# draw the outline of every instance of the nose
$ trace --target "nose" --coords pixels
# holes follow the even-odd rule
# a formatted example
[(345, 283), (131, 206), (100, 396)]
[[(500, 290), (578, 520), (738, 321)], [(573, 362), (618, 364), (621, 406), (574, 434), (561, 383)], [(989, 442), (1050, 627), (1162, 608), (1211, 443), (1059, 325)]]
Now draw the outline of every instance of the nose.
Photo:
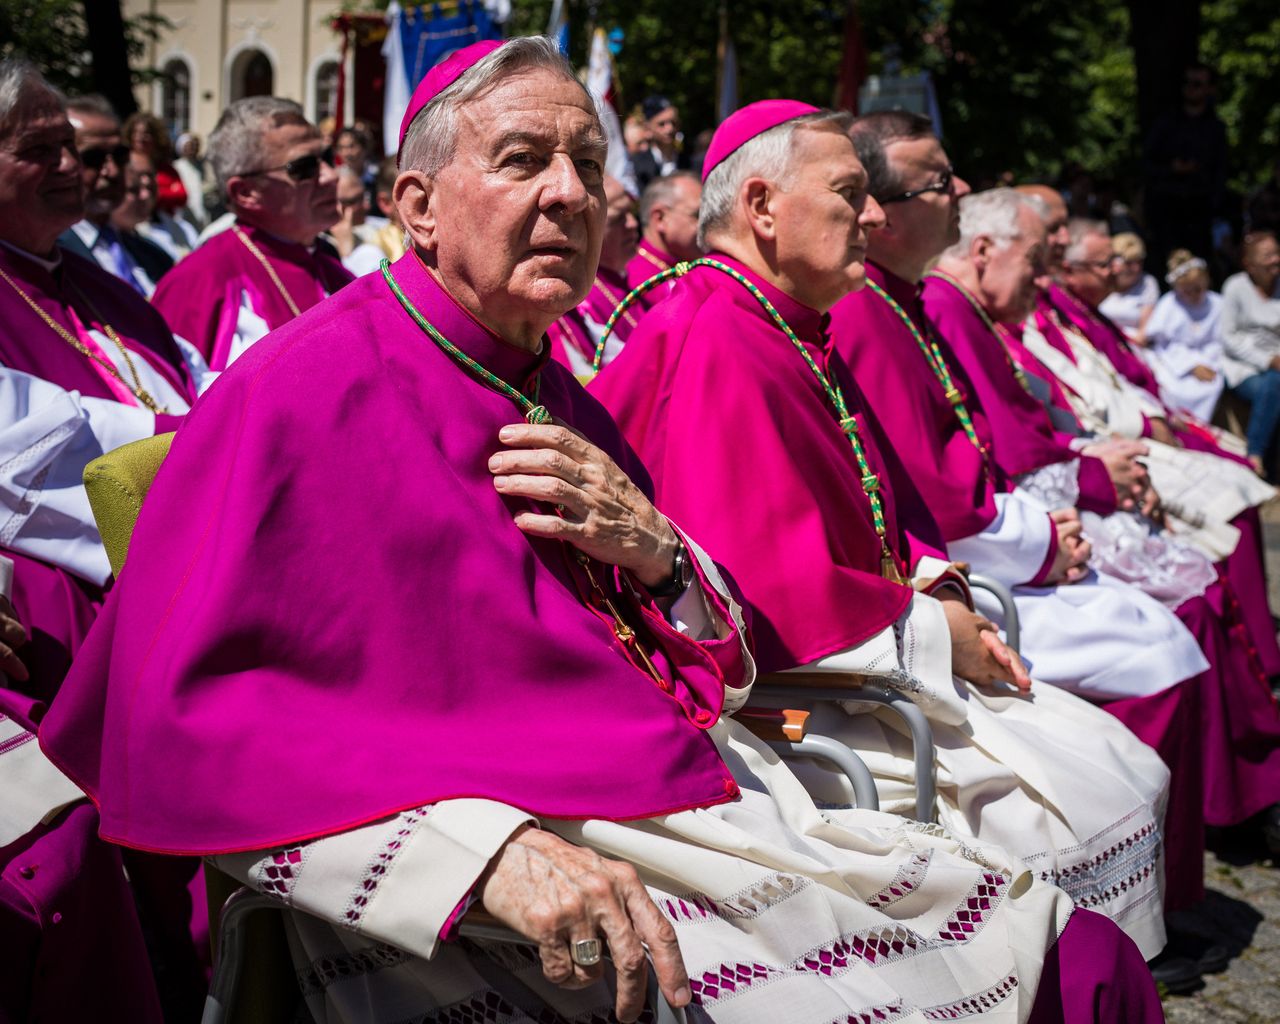
[(883, 227), (887, 221), (882, 207), (875, 198), (868, 193), (864, 207), (858, 219), (858, 223), (869, 231), (877, 230)]
[(952, 177), (952, 187), (956, 199), (960, 199), (967, 195), (971, 194), (972, 189), (968, 182), (957, 174)]
[(336, 183), (337, 179), (337, 172), (331, 163), (327, 160), (321, 159), (317, 182), (322, 186), (327, 186)]
[(540, 208), (546, 211), (555, 206), (563, 206), (568, 213), (581, 212), (587, 205), (590, 195), (572, 158), (566, 153), (554, 153), (550, 159), (546, 168), (542, 173), (543, 184), (540, 196)]

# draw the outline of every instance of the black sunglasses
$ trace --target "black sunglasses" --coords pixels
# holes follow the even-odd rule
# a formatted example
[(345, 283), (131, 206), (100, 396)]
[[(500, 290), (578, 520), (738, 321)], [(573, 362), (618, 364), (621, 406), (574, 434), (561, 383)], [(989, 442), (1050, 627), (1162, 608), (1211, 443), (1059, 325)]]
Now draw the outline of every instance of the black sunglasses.
[(910, 190), (894, 196), (877, 200), (881, 206), (889, 204), (908, 201), (922, 195), (934, 192), (944, 193), (950, 190), (954, 175), (954, 167), (948, 166), (942, 173), (938, 181), (914, 190)]
[(245, 177), (268, 174), (274, 171), (283, 170), (293, 182), (309, 181), (318, 177), (323, 159), (319, 154), (310, 154), (291, 160), (285, 164), (274, 167), (245, 172), (239, 176)]
[(122, 143), (113, 147), (90, 147), (79, 151), (79, 157), (84, 166), (95, 171), (100, 171), (109, 157), (118, 167), (123, 168), (129, 160), (130, 148)]

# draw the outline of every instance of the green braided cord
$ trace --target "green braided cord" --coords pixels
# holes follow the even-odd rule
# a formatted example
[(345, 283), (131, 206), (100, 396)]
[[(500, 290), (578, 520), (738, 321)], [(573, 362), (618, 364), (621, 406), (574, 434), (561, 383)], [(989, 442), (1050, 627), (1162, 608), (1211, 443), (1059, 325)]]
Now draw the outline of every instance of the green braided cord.
[(861, 474), (861, 486), (870, 503), (874, 529), (881, 543), (883, 553), (896, 565), (885, 538), (886, 531), (879, 477), (871, 470), (860, 436), (856, 418), (850, 414), (840, 386), (832, 384), (784, 318), (758, 287), (738, 271), (717, 260), (704, 257), (687, 263), (682, 263), (645, 281), (624, 298), (606, 325), (606, 334), (597, 347), (596, 362), (597, 371), (609, 331), (622, 311), (641, 294), (671, 277), (680, 276), (697, 267), (704, 266), (721, 271), (746, 288), (790, 341), (809, 367), (835, 410), (839, 426), (850, 442)]
[(680, 262), (646, 280), (622, 298), (606, 322), (603, 334), (597, 344), (593, 360), (592, 375), (600, 373), (607, 343), (617, 322), (626, 311), (631, 306), (643, 295), (658, 285), (687, 272), (694, 264), (687, 262)]
[(999, 341), (1007, 361), (1019, 384), (1030, 394), (1031, 389), (1024, 371), (1017, 363), (1010, 352), (1003, 332), (978, 301), (963, 284), (948, 273), (936, 269), (925, 273), (925, 277), (945, 281), (958, 291), (978, 314), (987, 328)]
[[(390, 272), (390, 261), (384, 258), (380, 264), (382, 274), (399, 303), (424, 332), (447, 354), (460, 366), (478, 380), (514, 402), (524, 415), (527, 422), (536, 425), (552, 422), (551, 413), (543, 406), (532, 401), (519, 391), (489, 371), (450, 342), (427, 320), (404, 294)], [(535, 378), (535, 399), (539, 382)]]
[(971, 416), (963, 401), (963, 397), (955, 384), (935, 337), (931, 333), (928, 340), (922, 335), (910, 317), (897, 301), (875, 282), (868, 279), (867, 284), (872, 291), (887, 303), (911, 333), (939, 383), (943, 388), (946, 396), (969, 441), (985, 459), (987, 454), (977, 435)]

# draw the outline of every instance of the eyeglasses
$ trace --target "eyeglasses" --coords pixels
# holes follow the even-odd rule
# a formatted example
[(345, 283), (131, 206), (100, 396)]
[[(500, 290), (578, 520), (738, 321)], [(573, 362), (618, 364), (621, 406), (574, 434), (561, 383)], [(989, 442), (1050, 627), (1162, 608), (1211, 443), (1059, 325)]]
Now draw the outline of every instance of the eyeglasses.
[(953, 181), (955, 172), (953, 167), (949, 165), (941, 174), (939, 180), (930, 184), (917, 189), (906, 191), (897, 195), (877, 200), (881, 206), (896, 203), (908, 201), (922, 195), (935, 192), (942, 193), (950, 191)]
[(314, 180), (319, 176), (321, 165), (325, 162), (320, 154), (309, 154), (290, 161), (282, 165), (242, 173), (240, 177), (247, 177), (268, 174), (275, 171), (283, 170), (293, 182), (300, 182)]
[(108, 159), (112, 160), (117, 166), (123, 168), (128, 161), (130, 151), (127, 145), (121, 144), (112, 147), (90, 147), (79, 151), (79, 157), (84, 166), (95, 171), (100, 171)]

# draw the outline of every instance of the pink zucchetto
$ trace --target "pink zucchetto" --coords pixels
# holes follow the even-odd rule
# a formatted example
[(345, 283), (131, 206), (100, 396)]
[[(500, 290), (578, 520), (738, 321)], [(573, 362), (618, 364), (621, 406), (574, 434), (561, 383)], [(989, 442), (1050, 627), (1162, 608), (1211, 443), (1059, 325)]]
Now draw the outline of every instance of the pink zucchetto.
[(712, 139), (704, 160), (702, 178), (704, 183), (715, 168), (744, 144), (767, 130), (796, 118), (819, 112), (819, 108), (799, 101), (779, 99), (761, 101), (750, 104), (734, 112), (718, 127)]
[(460, 49), (433, 67), (424, 77), (414, 91), (400, 127), (398, 151), (403, 149), (406, 134), (412, 122), (437, 95), (453, 83), (464, 73), (503, 44), (503, 40), (484, 40)]

